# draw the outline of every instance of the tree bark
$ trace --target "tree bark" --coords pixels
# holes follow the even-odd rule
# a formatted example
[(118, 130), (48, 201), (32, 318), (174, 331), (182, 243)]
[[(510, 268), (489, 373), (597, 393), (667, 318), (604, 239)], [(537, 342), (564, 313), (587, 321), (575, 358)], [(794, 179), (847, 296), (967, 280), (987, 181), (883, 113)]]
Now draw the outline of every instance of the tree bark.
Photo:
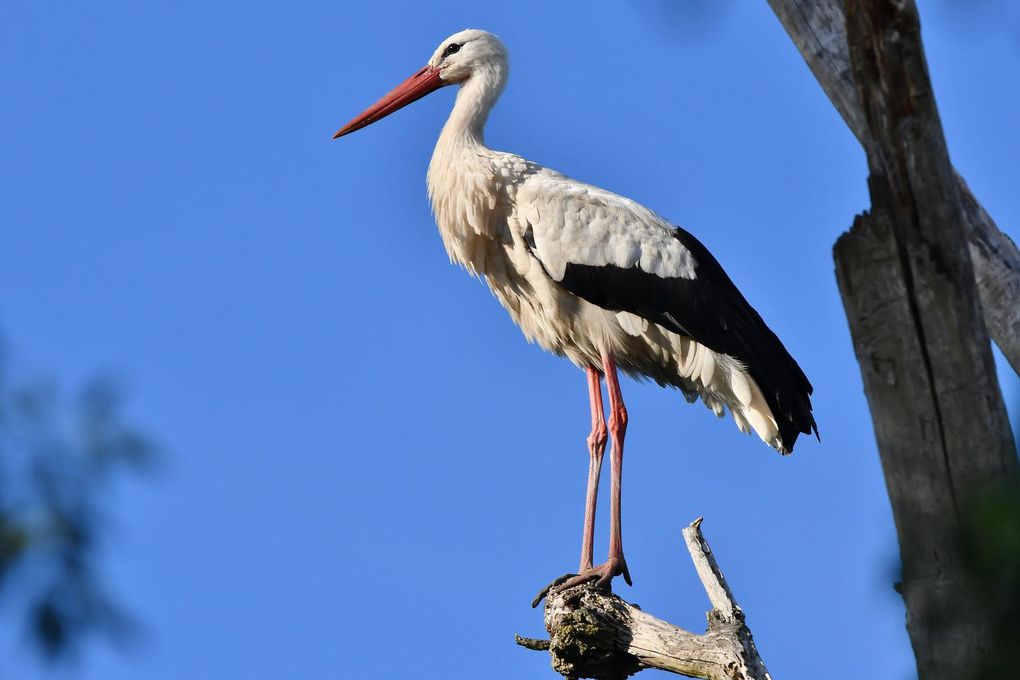
[(553, 668), (566, 678), (594, 678), (598, 680), (621, 680), (643, 669), (654, 668), (690, 677), (711, 680), (771, 680), (754, 644), (752, 636), (715, 559), (700, 530), (701, 518), (683, 530), (686, 545), (712, 606), (707, 615), (708, 631), (701, 635), (686, 631), (654, 617), (615, 595), (587, 584), (559, 592), (553, 591), (546, 599), (545, 622), (550, 641), (530, 640), (518, 637), (518, 643), (529, 648), (549, 650)]
[(925, 62), (916, 7), (912, 0), (848, 0), (846, 32), (859, 105), (849, 115), (862, 129), (860, 137), (868, 155), (872, 212), (857, 217), (851, 230), (834, 245), (836, 272), (868, 398), (897, 529), (903, 568), (900, 590), (907, 606), (908, 628), (922, 680), (970, 678), (986, 658), (989, 623), (968, 592), (960, 546), (960, 527), (969, 502), (999, 482), (1017, 475), (1017, 457), (992, 358), (970, 255), (964, 244), (966, 224), (981, 211), (951, 166)]
[[(1015, 371), (1020, 375), (1020, 250), (1010, 238), (1000, 231), (993, 220), (973, 196), (964, 180), (954, 171), (955, 182), (964, 207), (961, 219), (964, 229), (962, 237), (969, 245), (973, 274), (977, 283), (984, 319), (989, 333)], [(847, 38), (844, 0), (767, 0), (826, 93), (853, 133), (866, 148), (870, 142), (870, 130), (854, 81)]]

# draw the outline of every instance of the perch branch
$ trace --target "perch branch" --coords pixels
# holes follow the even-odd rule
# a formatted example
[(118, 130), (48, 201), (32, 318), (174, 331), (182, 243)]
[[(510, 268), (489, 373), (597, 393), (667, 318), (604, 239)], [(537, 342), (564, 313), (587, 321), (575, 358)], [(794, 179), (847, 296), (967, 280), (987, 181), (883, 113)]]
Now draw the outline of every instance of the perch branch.
[(656, 618), (617, 596), (588, 584), (549, 595), (545, 607), (545, 624), (551, 638), (548, 642), (519, 638), (518, 643), (533, 649), (549, 648), (554, 669), (566, 678), (594, 678), (598, 680), (619, 680), (647, 668), (654, 668), (690, 677), (711, 680), (772, 680), (754, 646), (751, 632), (700, 529), (701, 517), (682, 530), (687, 547), (712, 606), (707, 614), (708, 628), (704, 634), (695, 634)]

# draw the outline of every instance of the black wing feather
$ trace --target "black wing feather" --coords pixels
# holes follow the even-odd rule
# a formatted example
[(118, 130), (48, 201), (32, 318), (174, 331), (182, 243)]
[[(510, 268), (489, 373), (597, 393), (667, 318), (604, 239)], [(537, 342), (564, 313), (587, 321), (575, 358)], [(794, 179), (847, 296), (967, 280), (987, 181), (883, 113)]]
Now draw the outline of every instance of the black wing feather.
[(799, 433), (818, 433), (811, 411), (810, 397), (813, 388), (801, 369), (778, 338), (746, 300), (711, 253), (694, 236), (677, 227), (673, 234), (692, 254), (697, 264), (695, 279), (664, 278), (646, 272), (638, 267), (598, 266), (568, 263), (559, 285), (591, 303), (609, 310), (630, 312), (692, 339), (716, 352), (729, 355), (741, 361), (757, 384), (777, 422), (781, 441), (786, 451), (791, 451)]

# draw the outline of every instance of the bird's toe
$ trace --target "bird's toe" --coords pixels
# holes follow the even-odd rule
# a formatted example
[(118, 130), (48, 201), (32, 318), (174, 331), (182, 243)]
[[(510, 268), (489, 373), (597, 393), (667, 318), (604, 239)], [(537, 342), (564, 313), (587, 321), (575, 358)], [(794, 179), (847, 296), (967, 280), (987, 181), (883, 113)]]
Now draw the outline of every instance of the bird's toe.
[(547, 595), (556, 590), (563, 584), (578, 576), (577, 574), (572, 573), (568, 573), (558, 577), (541, 589), (531, 603), (531, 608), (536, 608)]

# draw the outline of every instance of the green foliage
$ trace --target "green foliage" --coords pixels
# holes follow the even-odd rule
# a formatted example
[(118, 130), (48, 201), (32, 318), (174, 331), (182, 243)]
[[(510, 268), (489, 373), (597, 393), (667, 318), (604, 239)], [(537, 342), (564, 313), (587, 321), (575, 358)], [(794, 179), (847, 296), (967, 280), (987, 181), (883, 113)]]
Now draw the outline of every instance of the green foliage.
[(970, 596), (975, 599), (984, 619), (990, 623), (991, 638), (988, 642), (989, 656), (977, 677), (989, 680), (1010, 677), (1015, 671), (1015, 653), (1020, 647), (1020, 482), (1014, 481), (977, 498), (970, 506), (962, 536), (965, 573), (969, 581)]
[(35, 649), (46, 659), (59, 660), (73, 656), (83, 641), (97, 632), (123, 640), (133, 626), (103, 586), (98, 560), (104, 531), (109, 528), (105, 509), (115, 481), (123, 472), (147, 469), (154, 460), (154, 449), (147, 439), (123, 422), (118, 394), (110, 380), (94, 380), (73, 400), (62, 399), (54, 387), (42, 381), (13, 385), (0, 353), (0, 606), (9, 619), (21, 620)]

